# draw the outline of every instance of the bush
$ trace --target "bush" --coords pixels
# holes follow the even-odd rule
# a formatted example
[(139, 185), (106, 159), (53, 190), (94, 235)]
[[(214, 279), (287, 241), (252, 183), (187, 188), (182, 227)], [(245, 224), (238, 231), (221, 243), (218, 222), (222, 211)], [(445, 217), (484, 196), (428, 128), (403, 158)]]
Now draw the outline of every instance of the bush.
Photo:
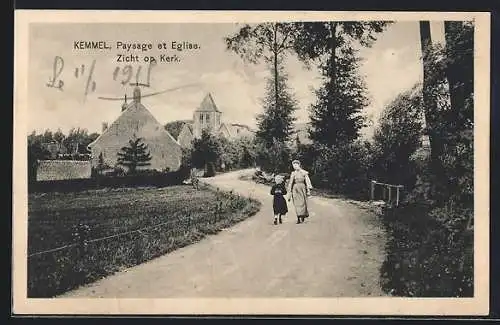
[(179, 170), (175, 172), (167, 172), (151, 171), (144, 171), (131, 175), (115, 176), (111, 175), (97, 175), (89, 179), (72, 179), (66, 180), (44, 181), (32, 182), (28, 187), (28, 193), (43, 192), (76, 192), (80, 191), (104, 188), (114, 188), (129, 187), (148, 186), (163, 187), (167, 186), (180, 185), (185, 178), (184, 170)]
[(342, 144), (332, 148), (320, 145), (312, 146), (302, 146), (296, 156), (300, 159), (304, 168), (309, 171), (313, 186), (317, 188), (330, 190), (338, 194), (346, 195), (358, 199), (368, 199), (368, 172), (370, 164), (370, 154), (367, 144), (359, 142), (354, 143)]
[(263, 142), (258, 141), (256, 151), (257, 151), (256, 160), (257, 165), (265, 172), (276, 173), (282, 173), (291, 170), (291, 151), (289, 147), (284, 143), (279, 142), (275, 139), (271, 145), (267, 145)]
[(388, 254), (383, 265), (384, 281), (383, 289), (395, 296), (418, 297), (473, 297), (473, 238), (472, 231), (467, 228), (467, 220), (473, 214), (472, 210), (464, 209), (435, 208), (425, 205), (412, 203), (403, 205), (397, 209), (387, 210), (384, 216), (384, 221), (390, 235), (387, 250)]
[(423, 134), (422, 115), (423, 110), (422, 105), (422, 98), (419, 85), (415, 85), (412, 89), (401, 94), (386, 107), (379, 121), (379, 125), (375, 131), (372, 148), (373, 162), (372, 168), (370, 173), (374, 179), (386, 183), (398, 185), (403, 185), (407, 188), (411, 188), (415, 185), (417, 174), (417, 163), (413, 158), (421, 144), (421, 138)]

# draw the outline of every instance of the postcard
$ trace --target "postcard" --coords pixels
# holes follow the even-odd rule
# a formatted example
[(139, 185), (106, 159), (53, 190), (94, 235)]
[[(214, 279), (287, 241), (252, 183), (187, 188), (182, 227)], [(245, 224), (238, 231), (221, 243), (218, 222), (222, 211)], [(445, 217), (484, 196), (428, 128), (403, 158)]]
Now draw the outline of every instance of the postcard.
[(490, 13), (472, 12), (158, 11), (84, 11), (16, 10), (15, 15), (14, 137), (13, 192), (13, 313), (27, 315), (157, 314), (166, 315), (487, 315), (489, 308), (489, 205)]

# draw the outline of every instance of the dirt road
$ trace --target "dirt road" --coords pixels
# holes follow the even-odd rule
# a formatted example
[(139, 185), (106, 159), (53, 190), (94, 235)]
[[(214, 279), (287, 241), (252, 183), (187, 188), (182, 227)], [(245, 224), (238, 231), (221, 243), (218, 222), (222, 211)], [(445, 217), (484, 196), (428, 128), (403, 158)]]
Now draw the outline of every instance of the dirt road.
[(233, 190), (237, 193), (257, 199), (263, 203), (261, 211), (254, 216), (218, 234), (138, 266), (126, 270), (89, 285), (67, 293), (60, 297), (150, 298), (241, 297), (351, 297), (384, 295), (380, 287), (380, 267), (384, 258), (385, 235), (375, 215), (341, 200), (312, 197), (310, 203), (311, 217), (303, 224), (297, 224), (292, 205), (282, 225), (273, 226), (272, 201), (268, 187), (239, 179), (240, 175), (248, 170), (221, 175), (205, 181), (224, 190)]

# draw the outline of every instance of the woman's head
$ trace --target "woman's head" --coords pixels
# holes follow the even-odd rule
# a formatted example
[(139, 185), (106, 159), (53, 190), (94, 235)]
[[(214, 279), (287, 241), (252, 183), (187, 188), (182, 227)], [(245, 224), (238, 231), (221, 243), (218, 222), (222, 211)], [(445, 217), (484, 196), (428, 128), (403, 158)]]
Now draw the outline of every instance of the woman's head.
[(292, 162), (292, 166), (294, 170), (299, 170), (301, 168), (301, 164), (299, 160), (293, 160)]

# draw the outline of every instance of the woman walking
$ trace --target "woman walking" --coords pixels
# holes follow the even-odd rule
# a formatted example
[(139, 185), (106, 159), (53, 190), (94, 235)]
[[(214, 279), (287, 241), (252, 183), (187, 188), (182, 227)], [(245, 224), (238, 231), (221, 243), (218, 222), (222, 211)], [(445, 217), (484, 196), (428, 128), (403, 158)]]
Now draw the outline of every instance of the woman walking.
[(311, 193), (312, 185), (309, 177), (308, 172), (301, 168), (300, 160), (292, 161), (293, 170), (291, 174), (288, 186), (289, 200), (293, 200), (293, 205), (294, 205), (297, 217), (297, 224), (304, 222), (305, 218), (309, 217), (308, 204), (308, 197)]

